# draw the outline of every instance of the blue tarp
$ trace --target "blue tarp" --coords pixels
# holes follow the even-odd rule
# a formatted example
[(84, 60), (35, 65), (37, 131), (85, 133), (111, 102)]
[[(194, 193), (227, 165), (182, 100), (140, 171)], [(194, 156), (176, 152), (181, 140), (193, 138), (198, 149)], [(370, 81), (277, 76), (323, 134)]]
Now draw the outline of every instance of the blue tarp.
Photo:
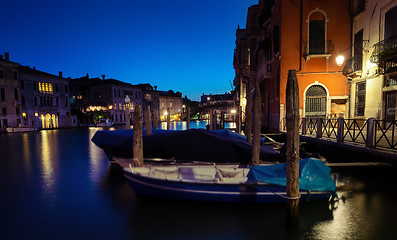
[[(312, 158), (306, 158), (299, 161), (299, 186), (300, 190), (323, 191), (335, 191), (335, 184), (333, 180), (330, 176), (331, 171), (329, 167), (324, 164), (321, 160)], [(249, 173), (248, 180), (250, 182), (261, 182), (273, 184), (282, 186), (286, 186), (286, 163), (282, 163), (282, 164), (255, 166), (252, 167)]]

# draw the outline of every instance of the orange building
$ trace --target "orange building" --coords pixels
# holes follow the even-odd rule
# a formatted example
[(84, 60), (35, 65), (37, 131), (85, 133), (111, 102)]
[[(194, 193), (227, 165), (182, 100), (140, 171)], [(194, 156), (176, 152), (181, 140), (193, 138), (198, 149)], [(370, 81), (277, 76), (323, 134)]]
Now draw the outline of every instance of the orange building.
[(258, 58), (257, 79), (261, 84), (262, 96), (262, 127), (267, 130), (282, 130), (285, 117), (286, 87), (289, 70), (296, 69), (299, 87), (299, 112), (301, 117), (312, 118), (324, 118), (338, 116), (348, 110), (349, 86), (346, 77), (342, 74), (343, 66), (337, 66), (336, 59), (338, 53), (349, 50), (351, 43), (351, 29), (352, 21), (350, 9), (350, 1), (344, 0), (259, 0), (259, 34), (257, 48), (254, 52), (254, 57)]

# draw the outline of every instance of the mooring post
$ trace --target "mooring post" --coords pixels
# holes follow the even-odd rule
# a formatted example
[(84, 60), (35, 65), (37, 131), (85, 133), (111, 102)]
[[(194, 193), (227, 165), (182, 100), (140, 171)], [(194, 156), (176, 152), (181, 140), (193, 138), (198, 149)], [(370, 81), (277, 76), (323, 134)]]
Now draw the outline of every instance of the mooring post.
[(300, 134), (305, 135), (306, 135), (307, 129), (306, 123), (306, 119), (304, 116), (302, 119), (301, 125), (302, 124), (301, 130), (302, 128), (301, 132), (303, 132)]
[(258, 79), (255, 84), (254, 103), (254, 122), (253, 135), (252, 154), (251, 161), (252, 165), (259, 165), (260, 155), (260, 146), (261, 126), (261, 93)]
[(323, 122), (322, 118), (317, 118), (316, 125), (316, 138), (321, 138), (322, 136), (322, 120)]
[(158, 120), (158, 108), (156, 107), (154, 107), (153, 118), (153, 129), (157, 130), (158, 128), (159, 121)]
[(170, 114), (171, 116), (170, 112), (170, 108), (168, 106), (167, 111), (167, 130), (170, 130)]
[(299, 147), (300, 143), (299, 134), (299, 88), (297, 80), (296, 70), (289, 70), (286, 91), (286, 120), (287, 134), (286, 143), (287, 149), (286, 153), (287, 157), (286, 161), (287, 161), (287, 195), (288, 197), (287, 202), (290, 218), (296, 221), (298, 216), (299, 192)]
[(337, 142), (343, 142), (344, 132), (344, 119), (343, 117), (339, 117), (337, 120)]
[(191, 104), (187, 103), (187, 121), (186, 119), (187, 123), (187, 129), (190, 129), (190, 105)]
[(133, 123), (133, 162), (134, 166), (142, 166), (143, 164), (143, 142), (142, 133), (143, 133), (142, 126), (143, 128), (142, 118), (141, 105), (136, 103), (135, 107)]
[(367, 123), (367, 141), (366, 146), (370, 148), (374, 148), (375, 146), (375, 118), (368, 118)]
[(151, 119), (150, 106), (148, 105), (147, 104), (144, 115), (145, 121), (145, 130), (146, 136), (148, 136), (152, 134), (152, 124)]
[(235, 117), (236, 131), (236, 132), (240, 134), (241, 132), (241, 106), (238, 106)]
[[(245, 121), (246, 119), (245, 126), (245, 133), (247, 138), (247, 142), (250, 143), (252, 143), (252, 115), (253, 111), (252, 107), (253, 105), (252, 101), (253, 101), (251, 92), (250, 88), (248, 87), (247, 97), (247, 101), (245, 113)], [(250, 84), (248, 84), (248, 86), (252, 85)]]

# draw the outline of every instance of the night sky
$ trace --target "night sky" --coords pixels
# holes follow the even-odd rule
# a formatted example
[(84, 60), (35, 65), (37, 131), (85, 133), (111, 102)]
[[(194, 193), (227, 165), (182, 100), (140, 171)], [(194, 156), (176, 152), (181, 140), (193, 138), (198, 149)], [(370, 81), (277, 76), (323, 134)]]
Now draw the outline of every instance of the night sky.
[(1, 0), (1, 20), (0, 55), (9, 52), (11, 61), (30, 66), (42, 71), (57, 75), (59, 71), (63, 71), (63, 76), (75, 78), (84, 76), (88, 73), (90, 77), (101, 77), (102, 73), (109, 77), (134, 84), (147, 83), (158, 86), (158, 90), (170, 90), (179, 91), (193, 100), (198, 100), (203, 93), (219, 94), (232, 90), (231, 83), (234, 79), (233, 56), (235, 45), (235, 31), (238, 25), (245, 28), (248, 7), (259, 2), (255, 0), (84, 0)]

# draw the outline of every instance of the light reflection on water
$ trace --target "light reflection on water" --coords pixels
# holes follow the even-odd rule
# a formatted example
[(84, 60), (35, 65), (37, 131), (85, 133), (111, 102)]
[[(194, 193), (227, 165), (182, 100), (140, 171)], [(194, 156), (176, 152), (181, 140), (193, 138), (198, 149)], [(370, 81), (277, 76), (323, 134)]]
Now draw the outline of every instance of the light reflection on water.
[(17, 134), (0, 134), (0, 191), (3, 195), (0, 199), (0, 239), (49, 239), (87, 239), (218, 239), (390, 239), (397, 234), (397, 229), (394, 225), (397, 208), (395, 202), (397, 201), (394, 175), (395, 169), (370, 168), (344, 172), (338, 177), (347, 178), (346, 183), (351, 187), (337, 193), (344, 199), (335, 205), (320, 203), (301, 204), (298, 228), (286, 227), (286, 208), (284, 204), (255, 205), (245, 205), (187, 202), (174, 201), (136, 196), (129, 187), (119, 168), (110, 165), (103, 151), (94, 145), (90, 140), (98, 128), (88, 129), (73, 129)]

